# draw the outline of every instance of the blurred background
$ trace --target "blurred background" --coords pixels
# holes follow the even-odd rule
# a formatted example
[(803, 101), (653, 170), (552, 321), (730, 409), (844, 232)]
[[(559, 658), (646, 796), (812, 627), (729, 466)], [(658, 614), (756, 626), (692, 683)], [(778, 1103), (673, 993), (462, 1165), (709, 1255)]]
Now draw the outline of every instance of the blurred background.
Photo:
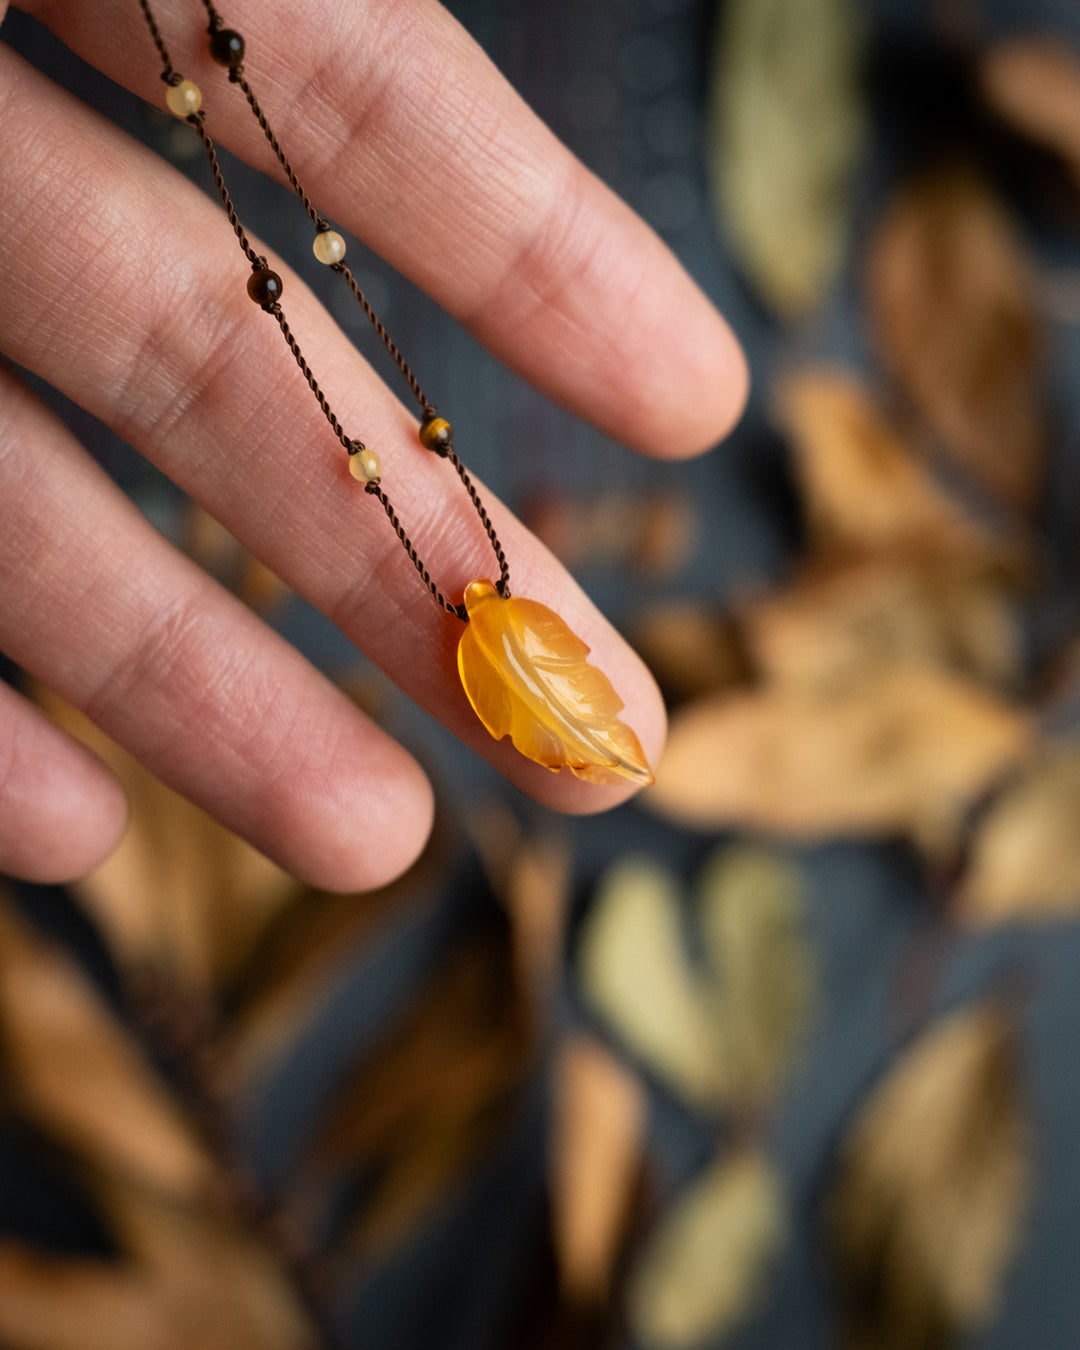
[[(654, 789), (605, 818), (564, 821), (527, 802), (402, 698), (344, 640), (163, 478), (81, 411), (42, 391), (154, 523), (284, 633), (412, 749), (437, 782), (439, 819), (424, 858), (386, 892), (346, 897), (311, 893), (163, 788), (41, 688), (33, 696), (113, 765), (132, 798), (132, 827), (112, 861), (69, 891), (6, 883), (0, 906), (0, 1344), (13, 1350), (280, 1350), (395, 1346), (395, 1350), (922, 1350), (1074, 1347), (1080, 1340), (1080, 994), (1080, 6), (1059, 0), (456, 0), (449, 6), (544, 119), (657, 229), (728, 316), (750, 355), (755, 389), (743, 424), (724, 447), (692, 465), (661, 466), (631, 457), (533, 394), (373, 256), (355, 263), (357, 279), (454, 427), (461, 455), (547, 541), (651, 663), (672, 709), (672, 737)], [(190, 129), (130, 98), (13, 11), (0, 36), (209, 188), (203, 152)], [(386, 359), (348, 295), (327, 285), (298, 202), (226, 159), (241, 215), (306, 275), (370, 360)]]

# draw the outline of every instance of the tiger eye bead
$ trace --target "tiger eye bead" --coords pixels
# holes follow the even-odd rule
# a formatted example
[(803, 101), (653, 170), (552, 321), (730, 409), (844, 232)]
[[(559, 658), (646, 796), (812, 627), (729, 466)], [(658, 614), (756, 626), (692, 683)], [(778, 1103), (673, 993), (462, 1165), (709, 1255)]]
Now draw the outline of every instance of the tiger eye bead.
[(381, 462), (378, 455), (366, 447), (350, 453), (349, 464), (349, 472), (357, 481), (366, 483), (377, 481), (381, 475)]
[(220, 29), (211, 34), (209, 46), (211, 58), (221, 66), (234, 68), (241, 64), (245, 50), (244, 39), (239, 32), (229, 29)]
[(166, 91), (166, 103), (170, 111), (175, 115), (181, 118), (186, 118), (200, 111), (202, 100), (201, 91), (195, 83), (189, 80), (183, 80), (176, 85), (168, 87)]
[(342, 235), (332, 230), (321, 230), (316, 235), (313, 241), (313, 251), (315, 256), (320, 262), (329, 266), (342, 260), (346, 252), (346, 242)]
[(283, 290), (283, 284), (279, 275), (267, 267), (254, 269), (247, 282), (247, 291), (251, 299), (261, 306), (267, 306), (276, 303), (281, 297)]
[(437, 416), (429, 416), (422, 421), (418, 433), (421, 444), (427, 449), (437, 452), (442, 452), (449, 448), (452, 443), (453, 431), (451, 424), (446, 420)]

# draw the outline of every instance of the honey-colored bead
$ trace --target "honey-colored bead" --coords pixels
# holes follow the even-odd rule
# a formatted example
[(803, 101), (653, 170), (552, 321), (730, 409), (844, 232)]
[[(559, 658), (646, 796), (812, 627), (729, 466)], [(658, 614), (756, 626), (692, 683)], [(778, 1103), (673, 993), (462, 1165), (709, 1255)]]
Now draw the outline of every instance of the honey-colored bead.
[(179, 84), (166, 88), (166, 102), (170, 111), (180, 118), (186, 118), (199, 111), (202, 103), (202, 96), (199, 87), (193, 82), (189, 80), (182, 80)]
[(340, 261), (345, 257), (346, 249), (346, 241), (338, 232), (331, 230), (317, 232), (313, 242), (313, 251), (315, 256), (320, 262), (329, 266)]
[(379, 456), (369, 449), (365, 448), (350, 455), (349, 462), (349, 472), (358, 482), (370, 482), (377, 481), (381, 475), (381, 462)]
[(452, 426), (447, 420), (436, 416), (424, 418), (419, 429), (419, 438), (422, 445), (427, 449), (438, 452), (449, 447), (452, 442), (453, 434)]

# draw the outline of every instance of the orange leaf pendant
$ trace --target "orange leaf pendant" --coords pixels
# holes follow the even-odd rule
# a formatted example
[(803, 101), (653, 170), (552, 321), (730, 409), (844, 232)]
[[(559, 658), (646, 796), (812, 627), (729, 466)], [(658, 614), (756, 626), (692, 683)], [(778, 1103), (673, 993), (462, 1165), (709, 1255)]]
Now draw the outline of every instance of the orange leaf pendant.
[(603, 673), (585, 660), (590, 650), (553, 610), (533, 600), (501, 597), (490, 579), (470, 583), (464, 597), (469, 620), (458, 646), (459, 673), (466, 695), (485, 728), (497, 740), (509, 735), (518, 752), (554, 771), (566, 767), (583, 780), (604, 784), (624, 778), (645, 786), (654, 779), (635, 733), (617, 718), (624, 705)]

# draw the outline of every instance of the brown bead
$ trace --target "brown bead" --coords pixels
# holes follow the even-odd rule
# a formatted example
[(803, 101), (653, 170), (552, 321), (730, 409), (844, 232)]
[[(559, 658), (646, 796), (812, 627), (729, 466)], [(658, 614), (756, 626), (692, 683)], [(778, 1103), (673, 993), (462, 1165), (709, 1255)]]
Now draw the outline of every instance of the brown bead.
[(247, 282), (247, 290), (250, 297), (254, 302), (264, 307), (275, 304), (280, 298), (283, 291), (283, 284), (279, 275), (267, 267), (254, 269)]
[(449, 449), (453, 439), (453, 430), (451, 425), (447, 420), (431, 414), (423, 420), (419, 429), (419, 438), (422, 445), (427, 449), (440, 453)]
[(239, 32), (229, 29), (220, 29), (211, 34), (209, 47), (212, 59), (221, 66), (234, 68), (241, 64), (245, 50), (244, 39)]

